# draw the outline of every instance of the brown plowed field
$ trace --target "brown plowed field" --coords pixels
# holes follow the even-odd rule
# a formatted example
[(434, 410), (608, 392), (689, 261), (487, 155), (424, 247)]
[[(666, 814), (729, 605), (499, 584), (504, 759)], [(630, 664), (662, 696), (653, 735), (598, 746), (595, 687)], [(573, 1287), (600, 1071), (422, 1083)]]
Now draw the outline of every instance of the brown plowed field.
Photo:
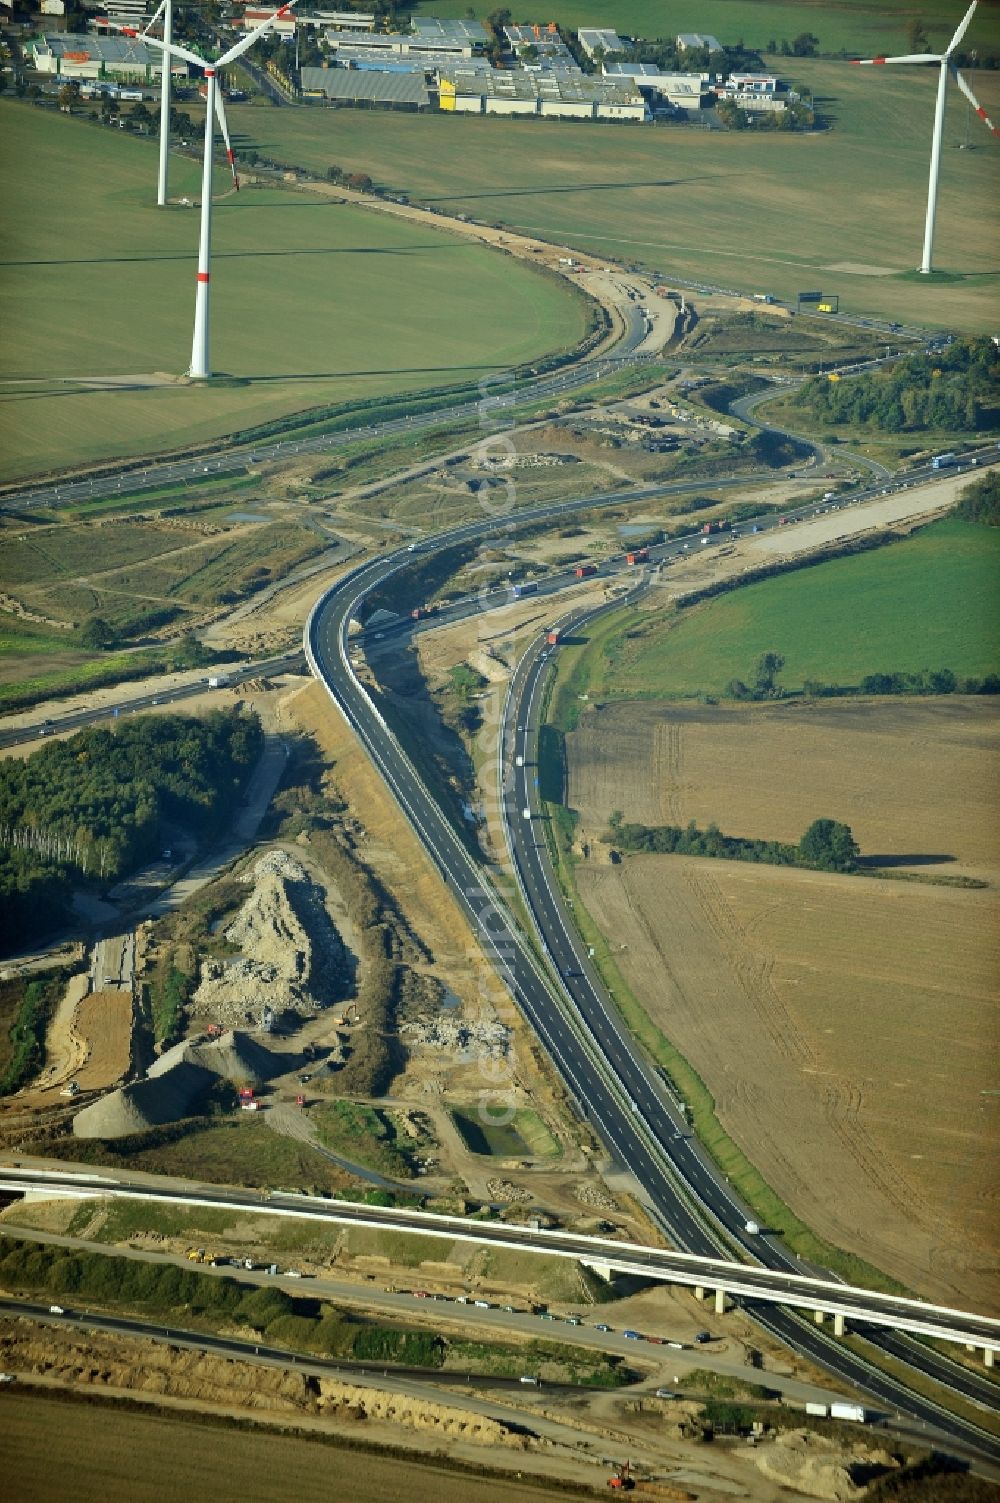
[[(631, 856), (611, 867), (599, 842), (577, 869), (581, 897), (614, 948), (625, 978), (665, 1034), (700, 1073), (717, 1101), (720, 1120), (782, 1198), (819, 1234), (891, 1272), (928, 1297), (997, 1312), (1000, 1303), (995, 1267), (1000, 1098), (994, 1094), (1000, 961), (1000, 842), (995, 818), (1000, 715), (988, 700), (950, 699), (738, 708), (616, 704), (585, 717), (569, 739), (569, 802), (580, 811), (582, 832), (601, 832), (612, 808), (647, 823), (716, 822), (728, 834), (796, 840), (814, 817), (826, 815), (849, 822), (863, 850), (924, 873), (972, 873), (993, 885), (976, 890), (669, 856)], [(952, 856), (945, 865), (919, 861), (930, 856)]]
[(605, 934), (615, 936), (616, 961), (636, 996), (713, 1091), (720, 1120), (784, 1201), (823, 1237), (872, 1261), (931, 1299), (996, 1312), (1000, 1303), (995, 1271), (998, 1133), (995, 1088), (996, 977), (1000, 968), (1000, 915), (994, 894), (670, 856), (632, 856), (621, 867), (584, 865), (579, 871), (580, 894)]

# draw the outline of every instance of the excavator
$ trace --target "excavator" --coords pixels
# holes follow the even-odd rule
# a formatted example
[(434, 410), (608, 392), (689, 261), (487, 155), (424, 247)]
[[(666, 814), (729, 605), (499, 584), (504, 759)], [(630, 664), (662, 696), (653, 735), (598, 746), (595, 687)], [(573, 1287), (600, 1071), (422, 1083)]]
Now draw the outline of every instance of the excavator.
[(627, 1492), (632, 1490), (635, 1485), (634, 1480), (631, 1475), (630, 1461), (626, 1460), (623, 1464), (618, 1466), (613, 1476), (608, 1479), (607, 1487), (620, 1492)]

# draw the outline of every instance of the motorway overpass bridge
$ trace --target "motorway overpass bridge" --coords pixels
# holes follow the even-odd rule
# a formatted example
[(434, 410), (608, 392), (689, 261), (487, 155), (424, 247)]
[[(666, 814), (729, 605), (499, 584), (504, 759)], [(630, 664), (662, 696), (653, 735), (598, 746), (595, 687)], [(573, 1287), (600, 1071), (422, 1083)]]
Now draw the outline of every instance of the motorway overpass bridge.
[(0, 1166), (0, 1190), (33, 1198), (121, 1198), (186, 1207), (223, 1208), (256, 1216), (291, 1217), (477, 1243), (508, 1250), (566, 1258), (581, 1262), (609, 1279), (619, 1273), (690, 1288), (699, 1296), (714, 1292), (717, 1312), (724, 1313), (727, 1298), (810, 1311), (818, 1322), (832, 1316), (836, 1335), (844, 1334), (847, 1322), (885, 1327), (914, 1335), (952, 1341), (983, 1351), (989, 1367), (1000, 1349), (1000, 1321), (895, 1295), (844, 1284), (839, 1281), (654, 1247), (542, 1228), (536, 1229), (409, 1209), (370, 1206), (289, 1192), (251, 1192), (212, 1186), (157, 1185), (109, 1175)]

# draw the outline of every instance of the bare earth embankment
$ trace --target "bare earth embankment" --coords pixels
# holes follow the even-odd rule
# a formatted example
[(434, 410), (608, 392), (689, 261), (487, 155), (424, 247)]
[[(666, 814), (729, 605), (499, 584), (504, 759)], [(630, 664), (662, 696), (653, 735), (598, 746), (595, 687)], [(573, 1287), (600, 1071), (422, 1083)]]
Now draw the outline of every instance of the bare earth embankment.
[(581, 896), (605, 935), (614, 936), (615, 960), (650, 1015), (707, 1082), (723, 1124), (783, 1199), (822, 1236), (892, 1272), (928, 1297), (995, 1311), (1000, 1304), (995, 1273), (997, 1114), (993, 1060), (1000, 953), (1000, 845), (989, 812), (996, 783), (999, 716), (986, 700), (949, 700), (732, 708), (616, 704), (586, 717), (569, 740), (569, 802), (580, 811), (584, 836), (602, 831), (612, 807), (646, 823), (716, 822), (727, 833), (795, 841), (813, 818), (828, 815), (850, 823), (863, 849), (917, 872), (973, 875), (991, 882), (990, 889), (974, 890), (670, 856), (632, 856), (612, 867), (599, 841), (577, 869)]

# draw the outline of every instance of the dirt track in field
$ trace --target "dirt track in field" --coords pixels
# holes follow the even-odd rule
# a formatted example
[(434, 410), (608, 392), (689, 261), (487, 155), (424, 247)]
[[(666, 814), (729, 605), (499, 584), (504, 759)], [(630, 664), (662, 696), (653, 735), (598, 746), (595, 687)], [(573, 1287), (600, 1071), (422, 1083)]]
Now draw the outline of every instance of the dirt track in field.
[(995, 1272), (996, 1158), (1000, 1142), (990, 1037), (995, 1037), (996, 976), (1000, 970), (1000, 907), (994, 894), (670, 856), (627, 857), (622, 867), (583, 865), (578, 872), (581, 895), (605, 934), (614, 936), (615, 959), (631, 988), (712, 1091), (720, 1119), (778, 1194), (821, 1236), (895, 1274), (920, 1293), (943, 1302), (997, 1312), (1000, 1298)]

